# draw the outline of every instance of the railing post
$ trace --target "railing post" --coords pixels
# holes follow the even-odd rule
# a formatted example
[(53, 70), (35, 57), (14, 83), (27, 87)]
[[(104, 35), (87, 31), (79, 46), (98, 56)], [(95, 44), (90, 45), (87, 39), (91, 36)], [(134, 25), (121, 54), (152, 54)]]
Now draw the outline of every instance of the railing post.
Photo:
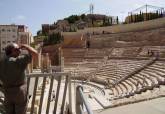
[(68, 84), (69, 88), (69, 92), (68, 90), (69, 94), (69, 114), (72, 114), (72, 91), (71, 87), (72, 89), (71, 84), (71, 77), (69, 73), (68, 82), (69, 80), (69, 86)]
[(76, 91), (76, 114), (81, 114), (81, 111), (80, 106), (83, 106), (83, 102), (81, 98), (80, 91), (79, 93), (79, 88), (83, 88), (81, 86), (77, 86)]
[(68, 81), (69, 76), (67, 74), (66, 78), (65, 83), (63, 96), (61, 110), (62, 114), (63, 114), (64, 110), (65, 102), (67, 93)]
[(33, 95), (32, 101), (31, 110), (30, 114), (33, 114), (34, 112), (34, 108), (36, 95), (36, 92), (38, 84), (38, 79), (40, 78), (36, 77), (34, 86)]
[(58, 82), (57, 89), (55, 102), (53, 114), (56, 114), (57, 107), (59, 95), (61, 82), (62, 78), (62, 75), (58, 77)]
[(83, 88), (80, 84), (78, 87), (77, 85), (76, 92), (76, 114), (83, 114), (83, 106), (85, 106), (87, 113), (88, 114), (93, 114), (93, 113), (88, 103), (86, 98), (85, 97), (83, 93)]
[(51, 79), (49, 91), (48, 100), (47, 105), (46, 114), (49, 114), (50, 103), (51, 99), (51, 95), (54, 81), (54, 77), (51, 75)]
[(61, 72), (64, 72), (64, 57), (61, 57)]
[(46, 85), (46, 77), (44, 77), (43, 80), (42, 88), (41, 92), (40, 103), (39, 110), (38, 114), (41, 114), (42, 110), (43, 101), (44, 97), (44, 92)]

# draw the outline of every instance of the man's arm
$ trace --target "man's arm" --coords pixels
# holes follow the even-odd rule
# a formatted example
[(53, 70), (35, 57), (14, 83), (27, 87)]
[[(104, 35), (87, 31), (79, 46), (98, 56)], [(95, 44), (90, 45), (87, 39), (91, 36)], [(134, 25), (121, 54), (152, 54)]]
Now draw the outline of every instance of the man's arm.
[(20, 47), (22, 50), (26, 50), (30, 53), (32, 53), (30, 54), (34, 53), (33, 49), (28, 45), (22, 45), (24, 44), (20, 45)]
[(29, 63), (32, 61), (32, 54), (33, 52), (31, 47), (27, 45), (22, 45), (21, 44), (20, 49), (24, 51), (24, 50), (28, 52), (25, 54), (25, 53), (17, 57), (17, 61), (19, 65), (20, 63), (21, 67), (26, 68), (26, 67), (28, 64)]

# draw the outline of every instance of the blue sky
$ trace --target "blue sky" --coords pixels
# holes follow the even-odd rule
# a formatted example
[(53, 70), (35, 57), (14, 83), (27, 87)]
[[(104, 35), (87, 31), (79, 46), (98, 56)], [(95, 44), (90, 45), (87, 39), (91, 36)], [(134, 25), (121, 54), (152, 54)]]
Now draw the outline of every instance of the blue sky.
[(89, 10), (89, 4), (94, 4), (94, 13), (107, 14), (105, 15), (119, 16), (120, 20), (123, 20), (124, 18), (128, 13), (128, 12), (133, 10), (145, 4), (148, 4), (156, 6), (165, 7), (165, 0), (0, 0), (0, 9), (1, 13), (0, 18), (0, 24), (14, 24), (12, 23), (19, 24), (24, 24), (28, 26), (30, 30), (33, 34), (34, 35), (36, 34), (37, 30), (41, 29), (41, 24), (48, 23), (50, 24), (53, 23), (59, 19), (62, 19), (72, 14), (80, 14), (85, 12)]

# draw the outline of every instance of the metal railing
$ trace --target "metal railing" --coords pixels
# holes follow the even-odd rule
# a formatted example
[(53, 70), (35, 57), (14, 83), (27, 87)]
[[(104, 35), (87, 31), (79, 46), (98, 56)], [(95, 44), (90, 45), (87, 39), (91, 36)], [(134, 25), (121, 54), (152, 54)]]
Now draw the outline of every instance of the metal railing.
[[(72, 114), (72, 105), (71, 92), (71, 88), (70, 73), (58, 72), (54, 73), (40, 73), (36, 74), (32, 73), (33, 74), (27, 74), (27, 79), (28, 95), (31, 96), (31, 97), (28, 102), (27, 114), (40, 114), (42, 113), (47, 114), (51, 114), (49, 113), (55, 114), (59, 113), (61, 114), (65, 114), (66, 104), (68, 104), (67, 111), (68, 112), (69, 110), (69, 114)], [(54, 99), (52, 102), (52, 93), (54, 90), (55, 89), (56, 90)], [(4, 99), (0, 99), (0, 104), (5, 105), (1, 103), (5, 102), (4, 101)], [(61, 89), (64, 92), (60, 93)], [(62, 82), (63, 82), (63, 86), (61, 86)], [(61, 106), (57, 104), (60, 103), (61, 105)], [(1, 92), (2, 92), (1, 88), (0, 91)], [(58, 113), (57, 111), (58, 108)], [(0, 112), (2, 112), (1, 110)]]
[[(58, 72), (54, 73), (40, 73), (36, 74), (32, 73), (33, 74), (27, 74), (27, 82), (29, 95), (32, 97), (29, 100), (27, 114), (41, 114), (43, 113), (48, 114), (52, 113), (50, 114), (72, 114), (72, 97), (71, 92), (72, 94), (71, 85), (70, 73)], [(76, 114), (84, 114), (86, 109), (88, 114), (93, 114), (93, 113), (84, 95), (83, 91), (83, 87), (79, 85), (76, 89)], [(56, 88), (55, 97), (54, 101), (52, 103), (52, 92), (54, 88)], [(85, 110), (83, 110), (83, 106), (85, 106)], [(2, 99), (0, 100), (1, 104), (3, 101), (1, 101)], [(64, 85), (61, 86), (62, 82)], [(61, 106), (59, 105), (57, 104), (61, 104)], [(60, 92), (61, 90), (62, 92), (62, 93)], [(55, 86), (54, 84), (55, 82)]]
[(84, 95), (83, 91), (83, 87), (80, 85), (79, 84), (76, 88), (76, 114), (84, 114), (83, 107), (84, 106), (85, 106), (87, 113), (88, 114), (93, 114), (93, 113), (87, 101), (87, 100)]
[[(30, 84), (31, 80), (34, 86), (33, 88), (33, 92), (32, 92), (28, 94), (32, 94), (31, 102), (29, 111), (30, 113), (31, 114), (35, 113), (39, 114), (43, 113), (43, 109), (45, 108), (45, 114), (49, 114), (51, 109), (52, 109), (52, 104), (51, 104), (52, 100), (52, 93), (54, 90), (52, 89), (56, 88), (54, 86), (54, 82), (57, 81), (56, 93), (55, 98), (53, 104), (54, 104), (53, 108), (53, 112), (51, 112), (51, 113), (56, 114), (57, 112), (58, 103), (59, 99), (59, 93), (62, 97), (62, 94), (60, 94), (61, 82), (65, 77), (65, 84), (63, 89), (64, 89), (62, 100), (60, 113), (63, 114), (64, 112), (66, 101), (67, 93), (67, 89), (69, 89), (68, 92), (69, 99), (68, 97), (69, 105), (69, 109), (70, 113), (72, 113), (71, 92), (70, 74), (68, 73), (61, 72), (57, 72), (55, 73), (51, 73), (33, 74), (28, 74), (27, 76), (28, 78), (27, 81), (29, 93), (31, 89), (31, 82)], [(40, 96), (38, 100), (38, 106), (36, 110), (36, 106), (38, 95), (37, 97), (38, 92), (38, 88), (40, 88), (39, 96)], [(48, 88), (48, 91), (47, 98), (45, 97), (46, 95), (46, 88)], [(38, 86), (39, 84), (37, 83), (41, 83), (40, 87)], [(45, 100), (46, 102), (47, 100), (47, 105), (44, 104), (46, 104)], [(37, 112), (34, 111), (38, 110), (37, 111)], [(51, 106), (51, 108), (49, 107)], [(41, 78), (43, 79), (40, 79)]]

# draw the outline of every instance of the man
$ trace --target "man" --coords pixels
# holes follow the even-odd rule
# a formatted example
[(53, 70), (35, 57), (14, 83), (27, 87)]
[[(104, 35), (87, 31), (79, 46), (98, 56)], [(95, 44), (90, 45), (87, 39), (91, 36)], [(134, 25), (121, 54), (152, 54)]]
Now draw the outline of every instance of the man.
[[(30, 53), (32, 52), (31, 48), (25, 45), (23, 45), (19, 47), (17, 44), (14, 43), (9, 45), (5, 48), (6, 57), (0, 61), (0, 80), (1, 80), (4, 91), (5, 99), (5, 109), (7, 114), (24, 114), (26, 113), (27, 99), (27, 88), (25, 74), (25, 70), (28, 64), (29, 63), (31, 62), (31, 58), (32, 58)], [(21, 49), (27, 50), (29, 53), (25, 54), (21, 54)]]

